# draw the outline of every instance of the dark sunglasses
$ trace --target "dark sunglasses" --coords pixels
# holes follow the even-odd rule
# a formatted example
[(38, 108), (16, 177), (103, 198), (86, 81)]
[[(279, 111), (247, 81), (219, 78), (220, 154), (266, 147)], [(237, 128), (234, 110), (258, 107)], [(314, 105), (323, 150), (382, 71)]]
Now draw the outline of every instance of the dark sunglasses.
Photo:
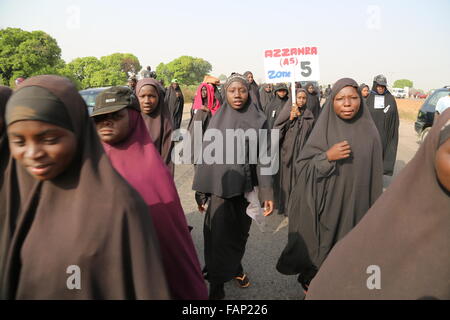
[(120, 110), (112, 113), (104, 114), (96, 116), (93, 117), (95, 122), (97, 123), (109, 120), (112, 121), (117, 121), (123, 118), (125, 116), (119, 112), (122, 110)]

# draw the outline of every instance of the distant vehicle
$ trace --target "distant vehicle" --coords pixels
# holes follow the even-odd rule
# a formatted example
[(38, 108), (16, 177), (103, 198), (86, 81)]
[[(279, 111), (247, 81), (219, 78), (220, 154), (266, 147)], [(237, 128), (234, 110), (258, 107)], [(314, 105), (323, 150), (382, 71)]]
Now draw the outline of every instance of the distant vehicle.
[(426, 94), (419, 94), (418, 93), (417, 98), (421, 99), (425, 99), (429, 96)]
[(95, 101), (98, 94), (103, 91), (111, 87), (100, 87), (98, 88), (92, 88), (86, 89), (79, 91), (80, 94), (86, 103), (88, 107), (88, 111), (90, 115), (91, 114), (95, 105)]
[(391, 92), (394, 97), (397, 98), (403, 99), (406, 98), (407, 94), (406, 90), (402, 88), (392, 88), (392, 92)]
[[(80, 95), (81, 95), (88, 107), (88, 111), (90, 115), (91, 114), (95, 105), (95, 101), (98, 94), (103, 91), (111, 87), (109, 86), (107, 87), (90, 88), (79, 91)], [(128, 88), (130, 88), (127, 86), (122, 86)]]
[(433, 124), (436, 106), (436, 105), (440, 98), (448, 95), (450, 90), (450, 86), (446, 86), (435, 90), (424, 102), (418, 113), (417, 119), (415, 123), (415, 130), (420, 138), (421, 142), (424, 140), (430, 129)]

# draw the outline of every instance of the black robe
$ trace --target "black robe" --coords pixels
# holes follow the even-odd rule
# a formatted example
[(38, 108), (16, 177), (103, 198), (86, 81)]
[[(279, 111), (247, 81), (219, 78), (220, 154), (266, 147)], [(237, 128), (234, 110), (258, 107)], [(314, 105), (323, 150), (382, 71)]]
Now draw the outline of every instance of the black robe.
[[(180, 128), (183, 114), (184, 102), (184, 97), (180, 88), (175, 89), (171, 86), (167, 89), (165, 97), (165, 101), (169, 109), (169, 111), (172, 116), (173, 123), (174, 127), (174, 131), (175, 130)], [(177, 90), (181, 96), (177, 97), (176, 95)]]
[[(450, 192), (440, 185), (436, 173), (436, 156), (440, 147), (450, 139), (450, 110), (446, 110), (439, 118), (420, 147), (416, 154), (372, 207), (355, 229), (336, 245), (329, 255), (310, 287), (307, 298), (325, 300), (352, 300), (356, 299), (397, 300), (437, 299), (450, 300), (450, 214)], [(366, 273), (367, 267), (376, 265), (381, 271), (381, 290), (368, 290), (367, 283), (371, 274)], [(374, 276), (374, 268), (370, 271)]]
[[(319, 115), (321, 111), (320, 103), (319, 99), (317, 95), (317, 91), (315, 91), (311, 94), (308, 90), (306, 90), (308, 96), (307, 101), (307, 109), (309, 109), (312, 113), (315, 119), (318, 119)], [(307, 85), (307, 87), (308, 89), (309, 85)]]
[(289, 200), (289, 196), (297, 175), (296, 168), (294, 165), (299, 157), (300, 153), (312, 130), (314, 123), (314, 117), (310, 110), (306, 109), (305, 107), (301, 109), (301, 115), (292, 121), (290, 119), (291, 103), (286, 103), (275, 123), (274, 129), (280, 129), (280, 169), (279, 173), (280, 179), (280, 186), (278, 204), (278, 209), (279, 213), (287, 213), (287, 205)]
[(271, 101), (266, 107), (265, 112), (268, 124), (268, 126), (271, 130), (273, 128), (276, 120), (285, 104), (287, 103), (289, 99), (288, 95), (287, 95), (282, 99), (275, 93), (274, 97)]
[(371, 93), (366, 100), (367, 106), (371, 114), (373, 120), (378, 130), (382, 142), (383, 150), (384, 174), (389, 176), (393, 175), (396, 159), (399, 135), (399, 116), (395, 99), (388, 90), (384, 95), (384, 108), (375, 109), (375, 96), (383, 97), (376, 93), (376, 84), (374, 83)]
[[(297, 176), (288, 206), (289, 224), (288, 242), (279, 259), (277, 266), (278, 271), (286, 275), (300, 274), (299, 279), (301, 283), (308, 284), (333, 246), (351, 230), (360, 220), (382, 192), (382, 152), (380, 139), (369, 112), (364, 107), (362, 103), (356, 116), (350, 120), (344, 120), (338, 117), (334, 111), (332, 103), (337, 93), (344, 87), (351, 86), (357, 89), (357, 83), (351, 79), (345, 78), (338, 81), (334, 86), (330, 97), (314, 127), (295, 165)], [(334, 144), (347, 140), (351, 148), (352, 154), (350, 158), (329, 162), (326, 153)]]
[[(251, 219), (246, 214), (247, 201), (244, 196), (245, 192), (250, 192), (255, 186), (259, 186), (259, 193), (260, 201), (273, 200), (272, 183), (272, 176), (262, 174), (262, 165), (249, 163), (248, 158), (249, 143), (246, 141), (246, 164), (238, 164), (235, 157), (235, 164), (215, 164), (209, 165), (204, 163), (196, 165), (193, 184), (193, 189), (209, 197), (210, 199), (204, 223), (205, 259), (208, 281), (212, 283), (222, 283), (232, 279), (242, 271), (241, 261), (244, 253), (251, 223)], [(240, 110), (235, 110), (225, 102), (210, 120), (208, 128), (213, 128), (222, 132), (225, 139), (227, 129), (242, 129), (246, 131), (250, 129), (267, 129), (267, 122), (264, 115), (250, 98), (246, 105)], [(195, 196), (198, 204), (203, 204), (207, 199)], [(226, 160), (226, 155), (229, 150), (224, 142), (223, 154)], [(211, 144), (205, 141), (204, 150)], [(267, 148), (271, 149), (269, 142)]]
[(269, 92), (267, 92), (265, 91), (265, 87), (268, 85), (266, 84), (262, 86), (262, 87), (260, 90), (260, 96), (261, 106), (264, 112), (265, 112), (267, 105), (274, 99), (274, 95), (273, 90)]

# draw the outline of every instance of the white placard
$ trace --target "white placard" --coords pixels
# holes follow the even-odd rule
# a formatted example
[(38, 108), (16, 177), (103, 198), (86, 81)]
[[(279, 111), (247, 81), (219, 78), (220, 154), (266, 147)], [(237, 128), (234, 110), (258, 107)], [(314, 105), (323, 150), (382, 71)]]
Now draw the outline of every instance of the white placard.
[(314, 46), (304, 46), (302, 47), (283, 48), (275, 49), (270, 49), (264, 50), (263, 57), (264, 55), (265, 79), (266, 83), (275, 83), (301, 81), (316, 81), (320, 80), (319, 60), (319, 54), (318, 47)]
[(385, 107), (385, 96), (383, 95), (375, 95), (374, 104), (374, 109), (384, 109)]

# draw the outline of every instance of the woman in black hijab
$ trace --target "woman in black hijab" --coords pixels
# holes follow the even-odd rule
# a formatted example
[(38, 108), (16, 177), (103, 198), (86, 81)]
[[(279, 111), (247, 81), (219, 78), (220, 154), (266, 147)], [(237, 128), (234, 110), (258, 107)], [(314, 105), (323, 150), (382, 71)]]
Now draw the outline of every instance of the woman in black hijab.
[[(206, 213), (204, 224), (204, 249), (207, 279), (210, 283), (210, 299), (223, 299), (225, 295), (224, 290), (224, 283), (234, 278), (238, 281), (241, 287), (246, 287), (250, 284), (241, 264), (251, 224), (251, 218), (245, 213), (249, 203), (244, 195), (258, 186), (260, 201), (264, 203), (265, 215), (271, 214), (273, 210), (272, 179), (271, 175), (264, 175), (261, 163), (254, 164), (249, 161), (255, 156), (251, 153), (250, 146), (260, 146), (259, 134), (255, 135), (257, 142), (250, 138), (245, 139), (244, 154), (235, 152), (235, 148), (227, 147), (227, 131), (231, 130), (256, 131), (267, 128), (267, 122), (263, 113), (251, 99), (248, 80), (240, 75), (235, 75), (230, 77), (224, 87), (226, 91), (226, 99), (224, 104), (211, 119), (207, 130), (213, 129), (221, 133), (223, 144), (221, 150), (214, 150), (214, 154), (222, 152), (223, 157), (212, 164), (201, 163), (196, 165), (193, 185), (193, 189), (209, 196), (209, 203)], [(213, 144), (204, 140), (204, 155)], [(245, 163), (240, 164), (237, 159), (240, 155), (245, 155)], [(204, 211), (204, 202), (198, 203), (200, 211)], [(232, 141), (228, 141), (235, 145), (235, 137)], [(215, 135), (214, 144), (218, 137)], [(233, 160), (231, 164), (229, 157)]]
[(315, 119), (317, 120), (321, 111), (320, 103), (319, 99), (317, 95), (317, 91), (313, 83), (308, 83), (306, 86), (307, 94), (308, 92), (308, 97), (307, 108), (312, 112)]
[(386, 79), (383, 75), (379, 75), (374, 78), (372, 90), (366, 102), (371, 115), (380, 135), (383, 149), (384, 174), (389, 176), (393, 175), (397, 152), (399, 133), (399, 116), (395, 99), (390, 92), (386, 89), (387, 83)]
[(306, 291), (309, 283), (336, 242), (346, 235), (360, 220), (382, 192), (382, 152), (380, 140), (375, 126), (368, 111), (364, 105), (356, 82), (352, 79), (345, 78), (336, 82), (319, 118), (295, 165), (298, 173), (288, 206), (289, 224), (288, 242), (279, 259), (277, 266), (278, 271), (288, 275), (299, 274), (298, 280)]
[(259, 92), (260, 92), (260, 97), (261, 105), (264, 112), (265, 110), (267, 105), (271, 102), (274, 97), (273, 89), (273, 85), (271, 84), (263, 84)]
[(167, 88), (165, 96), (165, 102), (169, 109), (169, 111), (172, 116), (173, 123), (174, 127), (174, 131), (180, 128), (182, 120), (184, 104), (184, 97), (180, 87), (174, 78), (174, 80), (168, 88)]
[[(413, 158), (394, 180), (353, 231), (340, 241), (331, 252), (311, 285), (307, 299), (391, 299), (395, 300), (418, 299), (433, 299), (450, 300), (450, 294), (450, 160), (450, 109), (442, 114)], [(368, 283), (374, 287), (369, 291)], [(379, 280), (377, 288), (377, 275)]]
[(285, 83), (280, 83), (275, 85), (274, 90), (274, 97), (268, 105), (266, 105), (265, 112), (268, 123), (268, 128), (272, 129), (276, 120), (285, 104), (289, 101), (288, 89)]
[(140, 196), (113, 168), (101, 145), (93, 123), (89, 118), (86, 105), (73, 84), (66, 78), (45, 75), (30, 78), (24, 81), (9, 99), (6, 110), (7, 133), (12, 157), (5, 172), (5, 184), (0, 190), (0, 231), (0, 299), (169, 299), (169, 294), (159, 249), (159, 245), (148, 208)]
[(286, 103), (275, 122), (274, 129), (280, 129), (280, 169), (279, 173), (280, 179), (280, 188), (278, 204), (278, 213), (287, 215), (287, 206), (291, 190), (296, 177), (295, 166), (296, 161), (313, 128), (314, 122), (314, 117), (311, 111), (306, 108), (307, 98), (307, 92), (303, 89), (298, 89), (297, 92), (295, 105), (293, 106), (290, 100)]
[(246, 77), (246, 78), (249, 83), (250, 88), (249, 86), (250, 97), (251, 97), (253, 102), (257, 104), (260, 109), (262, 110), (262, 106), (260, 98), (259, 89), (258, 85), (254, 80), (253, 73), (250, 71), (246, 71), (243, 76)]
[(367, 103), (367, 98), (369, 97), (370, 93), (370, 89), (368, 85), (364, 83), (362, 83), (359, 88), (361, 92), (361, 93), (364, 103)]

